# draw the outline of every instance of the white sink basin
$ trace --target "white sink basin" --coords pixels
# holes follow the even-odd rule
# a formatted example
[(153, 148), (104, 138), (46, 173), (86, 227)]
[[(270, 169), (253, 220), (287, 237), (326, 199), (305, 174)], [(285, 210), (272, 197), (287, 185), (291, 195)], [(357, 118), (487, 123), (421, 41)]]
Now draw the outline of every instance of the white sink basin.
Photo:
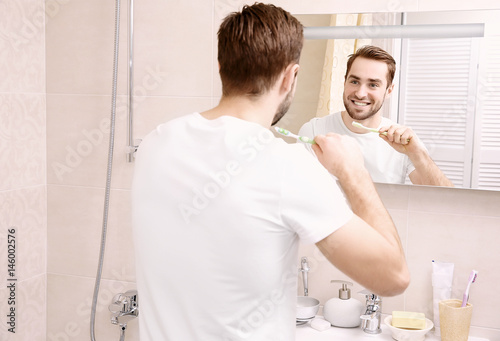
[(381, 325), (382, 333), (380, 334), (373, 335), (363, 332), (360, 327), (356, 328), (342, 328), (332, 327), (324, 331), (319, 331), (312, 328), (309, 323), (302, 325), (298, 325), (296, 328), (296, 341), (329, 341), (333, 340), (338, 341), (369, 340), (373, 341), (380, 340), (394, 341), (391, 336), (391, 333), (387, 326), (382, 323)]
[[(373, 335), (363, 332), (360, 327), (356, 328), (342, 328), (332, 327), (324, 331), (319, 331), (312, 328), (309, 323), (302, 325), (298, 325), (296, 328), (296, 341), (354, 341), (352, 340), (361, 341), (378, 341), (376, 340), (385, 341), (394, 341), (391, 335), (389, 328), (384, 324), (383, 320), (384, 316), (382, 317), (381, 327), (382, 333), (380, 334)], [(441, 339), (434, 334), (432, 329), (426, 336), (425, 341), (438, 341)], [(486, 339), (469, 337), (469, 341), (489, 341)], [(315, 318), (323, 318), (318, 316)]]

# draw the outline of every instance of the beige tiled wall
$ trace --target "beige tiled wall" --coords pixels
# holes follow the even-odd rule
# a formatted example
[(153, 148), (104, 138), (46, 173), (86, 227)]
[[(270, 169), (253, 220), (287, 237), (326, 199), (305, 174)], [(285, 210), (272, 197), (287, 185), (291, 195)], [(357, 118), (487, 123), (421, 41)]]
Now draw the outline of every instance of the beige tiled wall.
[[(0, 2), (0, 29), (0, 250), (6, 250), (7, 227), (15, 226), (20, 245), (16, 252), (21, 265), (17, 274), (20, 286), (16, 293), (23, 308), (17, 320), (18, 334), (5, 332), (7, 284), (4, 277), (0, 275), (0, 339), (9, 341), (88, 340), (89, 315), (98, 257), (102, 220), (111, 106), (114, 18), (114, 2), (99, 0), (27, 0)], [(499, 193), (392, 186), (378, 186), (401, 233), (413, 277), (412, 285), (405, 295), (385, 300), (384, 311), (403, 308), (427, 311), (430, 297), (429, 284), (429, 259), (436, 258), (456, 262), (456, 295), (461, 292), (471, 267), (481, 272), (470, 299), (477, 307), (473, 322), (479, 335), (499, 335), (500, 325), (494, 311), (499, 304), (494, 285), (499, 279), (493, 265), (500, 261), (496, 246), (499, 241)], [(136, 1), (135, 15), (134, 94), (135, 136), (141, 138), (159, 123), (186, 113), (205, 110), (216, 103), (220, 95), (220, 82), (217, 75), (216, 50), (216, 33), (219, 22), (228, 13), (237, 9), (248, 1), (232, 0), (169, 2), (157, 0)], [(127, 73), (126, 26), (129, 5), (122, 1), (117, 115), (112, 185), (105, 263), (98, 307), (96, 330), (98, 340), (118, 340), (119, 330), (109, 322), (107, 307), (113, 295), (136, 287), (129, 214), (129, 190), (133, 164), (125, 162)], [(408, 0), (377, 2), (369, 1), (347, 2), (323, 0), (311, 3), (297, 0), (273, 1), (294, 13), (347, 12), (401, 10), (410, 11), (455, 8), (456, 2), (412, 1)], [(325, 262), (314, 248), (303, 248), (302, 252), (317, 262), (315, 272), (311, 274), (311, 291), (323, 301), (333, 292), (328, 280), (342, 277)], [(137, 322), (132, 320), (127, 331), (127, 340), (138, 340)], [(499, 5), (483, 0), (468, 4), (480, 8), (495, 8)], [(0, 266), (6, 269), (7, 255), (1, 251)]]
[[(46, 226), (47, 216), (46, 193), (46, 161), (45, 58), (44, 6), (42, 0), (27, 0), (20, 2), (9, 1), (0, 3), (0, 180), (0, 266), (2, 270), (0, 277), (0, 339), (5, 341), (18, 340), (45, 340), (46, 324)], [(15, 334), (7, 330), (14, 327)], [(14, 270), (12, 276), (7, 270)], [(13, 260), (14, 264), (7, 262)], [(14, 240), (15, 244), (9, 242)]]

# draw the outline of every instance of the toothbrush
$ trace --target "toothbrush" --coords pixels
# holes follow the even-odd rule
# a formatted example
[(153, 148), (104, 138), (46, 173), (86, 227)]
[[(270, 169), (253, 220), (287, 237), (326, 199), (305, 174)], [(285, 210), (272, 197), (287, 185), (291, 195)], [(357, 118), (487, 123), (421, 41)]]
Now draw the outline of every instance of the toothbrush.
[(478, 271), (474, 270), (472, 270), (471, 274), (470, 274), (467, 287), (465, 292), (463, 296), (463, 299), (461, 307), (465, 307), (467, 304), (469, 296), (469, 292), (471, 284), (474, 283), (477, 277)]
[(387, 136), (387, 132), (380, 133), (377, 129), (373, 128), (371, 128), (364, 126), (358, 122), (354, 121), (352, 123), (353, 126), (361, 128), (369, 131), (372, 132), (380, 134)]
[(311, 144), (315, 144), (316, 143), (314, 140), (304, 136), (299, 136), (294, 134), (287, 130), (283, 128), (275, 127), (275, 129), (278, 133), (283, 135), (286, 136), (293, 137), (303, 142)]

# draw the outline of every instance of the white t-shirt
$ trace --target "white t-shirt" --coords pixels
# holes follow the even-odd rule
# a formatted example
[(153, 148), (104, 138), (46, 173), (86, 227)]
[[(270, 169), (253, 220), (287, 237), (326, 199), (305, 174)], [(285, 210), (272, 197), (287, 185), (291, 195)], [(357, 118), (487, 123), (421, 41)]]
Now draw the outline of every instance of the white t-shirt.
[(343, 226), (353, 215), (340, 189), (330, 175), (313, 156), (298, 144), (288, 144), (257, 124), (226, 116), (211, 121), (195, 113), (161, 124), (143, 140), (137, 152), (132, 190), (132, 212), (140, 311), (139, 317), (141, 341), (188, 340), (216, 341), (257, 340), (289, 341), (294, 339), (295, 331), (299, 239), (306, 243), (316, 243)]
[[(364, 157), (365, 166), (369, 172), (374, 182), (404, 184), (407, 177), (415, 168), (408, 156), (397, 151), (384, 141), (376, 133), (355, 133), (348, 129), (342, 119), (341, 112), (318, 118), (314, 118), (302, 126), (299, 132), (299, 135), (313, 138), (317, 135), (325, 135), (329, 132), (350, 136), (356, 139), (360, 147)], [(383, 117), (379, 128), (394, 124), (390, 119)], [(308, 145), (308, 150), (312, 151)]]

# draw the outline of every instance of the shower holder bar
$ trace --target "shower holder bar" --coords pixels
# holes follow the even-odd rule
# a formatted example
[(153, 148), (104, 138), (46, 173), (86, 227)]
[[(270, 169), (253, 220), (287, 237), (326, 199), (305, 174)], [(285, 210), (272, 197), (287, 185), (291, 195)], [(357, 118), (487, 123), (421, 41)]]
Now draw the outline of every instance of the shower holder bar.
[(138, 149), (140, 144), (142, 141), (142, 139), (135, 139), (133, 145), (126, 146), (127, 161), (129, 162), (133, 162), (135, 151), (136, 153)]

